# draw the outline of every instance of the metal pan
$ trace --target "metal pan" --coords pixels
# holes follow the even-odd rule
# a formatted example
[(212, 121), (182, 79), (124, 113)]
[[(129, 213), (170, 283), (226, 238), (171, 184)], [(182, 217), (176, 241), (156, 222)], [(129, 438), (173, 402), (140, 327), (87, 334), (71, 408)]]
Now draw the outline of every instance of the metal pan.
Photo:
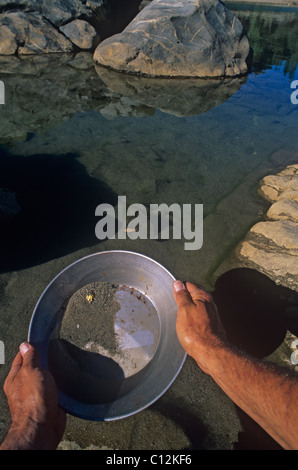
[[(29, 327), (28, 340), (39, 350), (42, 367), (50, 370), (57, 381), (59, 396), (59, 404), (69, 413), (85, 419), (103, 421), (117, 420), (134, 414), (148, 407), (166, 392), (178, 375), (185, 361), (186, 354), (180, 344), (176, 334), (176, 315), (177, 309), (172, 290), (172, 285), (175, 278), (159, 263), (141, 254), (125, 251), (103, 251), (78, 260), (69, 266), (53, 279), (41, 296), (34, 310)], [(99, 281), (105, 281), (119, 285), (117, 299), (121, 307), (116, 316), (114, 330), (120, 345), (120, 357), (109, 357), (103, 354), (96, 354), (77, 349), (73, 345), (64, 343), (59, 337), (59, 327), (67, 304), (72, 295), (84, 286)], [(89, 328), (97, 328), (96, 323)]]

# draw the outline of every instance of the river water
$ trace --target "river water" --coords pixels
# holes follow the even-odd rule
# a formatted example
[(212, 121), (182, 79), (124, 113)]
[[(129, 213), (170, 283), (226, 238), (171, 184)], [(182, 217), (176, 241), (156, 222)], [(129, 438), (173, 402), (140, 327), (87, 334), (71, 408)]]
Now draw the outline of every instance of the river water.
[[(0, 339), (4, 342), (6, 363), (0, 370), (3, 381), (19, 343), (26, 338), (31, 314), (41, 293), (54, 276), (73, 261), (96, 251), (119, 249), (140, 252), (162, 263), (175, 277), (195, 282), (210, 290), (225, 270), (234, 265), (235, 249), (252, 225), (263, 218), (269, 205), (256, 193), (262, 176), (276, 172), (291, 162), (298, 149), (297, 140), (298, 105), (291, 103), (291, 83), (298, 79), (297, 54), (298, 12), (289, 8), (250, 8), (234, 4), (229, 7), (235, 11), (245, 26), (254, 52), (253, 67), (247, 78), (222, 81), (170, 81), (124, 77), (100, 68), (95, 69), (90, 54), (82, 53), (72, 56), (31, 57), (22, 59), (15, 57), (1, 58), (0, 79), (5, 85), (5, 105), (0, 106), (0, 188), (6, 188), (18, 199), (14, 209), (23, 208), (18, 216), (2, 221), (0, 255)], [(119, 425), (81, 424), (71, 418), (67, 438), (85, 447), (91, 444), (113, 448), (228, 448), (237, 438), (240, 423), (231, 403), (187, 361), (182, 375), (159, 407), (142, 412), (140, 417), (129, 419)], [(95, 208), (105, 202), (117, 208), (118, 196), (126, 196), (127, 206), (137, 202), (149, 210), (150, 204), (204, 204), (203, 246), (196, 251), (185, 250), (185, 239), (151, 240), (130, 238), (99, 241), (95, 233)], [(4, 410), (0, 430), (4, 436), (8, 422), (5, 398), (1, 395)], [(193, 416), (187, 421), (177, 416)], [(178, 397), (182, 406), (175, 408)], [(188, 423), (198, 432), (198, 439)]]

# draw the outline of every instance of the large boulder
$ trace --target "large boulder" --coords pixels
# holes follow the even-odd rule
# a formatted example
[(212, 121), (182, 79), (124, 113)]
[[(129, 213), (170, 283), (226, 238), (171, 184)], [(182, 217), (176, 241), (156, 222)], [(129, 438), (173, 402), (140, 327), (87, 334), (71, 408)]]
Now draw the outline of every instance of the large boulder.
[(218, 0), (154, 0), (144, 8), (122, 32), (111, 37), (99, 44), (94, 53), (94, 62), (118, 71), (147, 76), (170, 77), (224, 77), (238, 76), (247, 73), (248, 68), (247, 61), (250, 54), (250, 48), (247, 36), (239, 20)]

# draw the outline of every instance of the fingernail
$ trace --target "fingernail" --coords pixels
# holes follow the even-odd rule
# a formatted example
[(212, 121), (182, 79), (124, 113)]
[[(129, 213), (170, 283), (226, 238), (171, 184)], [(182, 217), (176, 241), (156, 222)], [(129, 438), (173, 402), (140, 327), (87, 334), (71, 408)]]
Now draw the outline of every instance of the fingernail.
[(185, 287), (183, 283), (184, 282), (182, 282), (178, 280), (179, 281), (175, 281), (174, 284), (174, 288), (175, 292), (177, 292), (181, 290), (185, 289)]
[(19, 349), (23, 357), (26, 353), (30, 348), (31, 347), (29, 343), (25, 342), (24, 342), (20, 345)]

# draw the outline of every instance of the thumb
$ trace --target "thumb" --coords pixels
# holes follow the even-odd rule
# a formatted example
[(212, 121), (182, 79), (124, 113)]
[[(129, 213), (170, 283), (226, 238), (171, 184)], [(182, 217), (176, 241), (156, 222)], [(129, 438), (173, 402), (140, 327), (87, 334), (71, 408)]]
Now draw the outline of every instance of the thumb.
[(25, 342), (20, 345), (19, 350), (22, 356), (23, 360), (23, 365), (25, 366), (34, 368), (39, 366), (39, 356), (38, 352), (30, 343), (26, 342)]
[(186, 307), (193, 303), (191, 296), (188, 290), (184, 284), (184, 283), (178, 280), (173, 283), (173, 288), (174, 298), (178, 307), (178, 309)]
[(213, 301), (212, 296), (210, 293), (204, 290), (196, 285), (189, 282), (187, 282), (187, 288), (192, 300), (196, 305), (198, 301), (199, 302), (207, 303)]
[(9, 389), (10, 387), (21, 368), (25, 365), (33, 367), (38, 367), (39, 363), (38, 353), (33, 346), (29, 343), (22, 343), (19, 348), (19, 350), (13, 361), (9, 372), (4, 383), (3, 390), (8, 397)]

